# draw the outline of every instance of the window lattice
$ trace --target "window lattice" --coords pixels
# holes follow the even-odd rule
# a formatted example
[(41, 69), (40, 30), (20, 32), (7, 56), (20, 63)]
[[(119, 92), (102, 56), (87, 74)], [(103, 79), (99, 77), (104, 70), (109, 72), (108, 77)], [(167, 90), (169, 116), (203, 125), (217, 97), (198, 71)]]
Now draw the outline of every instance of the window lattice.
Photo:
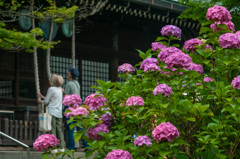
[(98, 85), (96, 81), (96, 80), (100, 80), (107, 81), (109, 80), (109, 64), (107, 63), (91, 61), (86, 60), (82, 60), (82, 95), (81, 93), (83, 101), (89, 94), (95, 93), (96, 90), (90, 87), (94, 85), (96, 86)]
[(0, 97), (3, 97), (1, 98), (5, 97), (9, 98), (13, 97), (13, 85), (12, 81), (0, 81)]
[[(55, 56), (51, 56), (51, 69), (52, 73), (56, 73), (60, 75), (64, 78), (64, 83), (63, 88), (67, 82), (67, 74), (69, 66), (71, 66), (72, 62), (72, 59), (70, 58), (61, 57)], [(75, 60), (76, 65), (75, 68), (78, 69), (79, 65), (78, 60)]]

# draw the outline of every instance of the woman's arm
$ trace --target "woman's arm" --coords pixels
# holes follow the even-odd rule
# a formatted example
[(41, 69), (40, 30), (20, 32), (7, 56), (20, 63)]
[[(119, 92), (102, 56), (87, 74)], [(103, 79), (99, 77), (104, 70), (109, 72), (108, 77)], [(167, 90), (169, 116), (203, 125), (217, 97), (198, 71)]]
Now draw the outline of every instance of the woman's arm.
[(41, 93), (38, 93), (37, 96), (38, 97), (42, 99), (46, 99), (45, 98)]
[(52, 96), (54, 92), (51, 87), (50, 87), (47, 92), (47, 94), (45, 98), (43, 95), (44, 99), (43, 102), (44, 104), (48, 104), (49, 103)]

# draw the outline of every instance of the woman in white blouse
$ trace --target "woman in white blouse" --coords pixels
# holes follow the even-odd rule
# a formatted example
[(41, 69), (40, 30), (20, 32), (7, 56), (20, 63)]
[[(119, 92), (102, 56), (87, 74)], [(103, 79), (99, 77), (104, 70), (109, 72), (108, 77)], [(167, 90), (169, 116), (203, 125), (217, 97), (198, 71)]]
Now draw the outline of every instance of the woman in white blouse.
[[(62, 105), (63, 91), (61, 87), (64, 82), (63, 77), (59, 75), (53, 74), (52, 73), (51, 80), (51, 86), (52, 87), (48, 88), (46, 97), (44, 97), (41, 93), (39, 94), (37, 99), (38, 103), (44, 102), (43, 103), (47, 105), (48, 105), (48, 111), (51, 115), (52, 113), (52, 119), (51, 124), (52, 128), (51, 133), (60, 140), (60, 149), (55, 149), (53, 153), (55, 153), (58, 151), (63, 152), (64, 150), (65, 145), (63, 132), (62, 129)], [(41, 98), (43, 99), (45, 100), (41, 100)]]

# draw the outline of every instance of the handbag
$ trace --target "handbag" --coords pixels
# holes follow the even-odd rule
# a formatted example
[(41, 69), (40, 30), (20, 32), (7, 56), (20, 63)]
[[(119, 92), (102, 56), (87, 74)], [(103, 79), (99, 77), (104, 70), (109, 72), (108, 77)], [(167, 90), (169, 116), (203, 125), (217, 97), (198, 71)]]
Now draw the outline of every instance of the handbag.
[(41, 113), (39, 113), (39, 131), (46, 132), (47, 132), (51, 131), (52, 127), (51, 126), (52, 115), (49, 113), (48, 112), (48, 108), (46, 105), (46, 113), (44, 113), (44, 103), (42, 103), (41, 106)]

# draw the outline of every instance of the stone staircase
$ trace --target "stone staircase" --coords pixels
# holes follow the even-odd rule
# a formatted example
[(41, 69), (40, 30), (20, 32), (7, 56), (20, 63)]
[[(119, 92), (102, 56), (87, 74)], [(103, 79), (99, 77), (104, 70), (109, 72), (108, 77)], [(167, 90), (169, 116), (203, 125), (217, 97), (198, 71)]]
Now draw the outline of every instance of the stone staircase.
[[(21, 151), (15, 150), (17, 151), (0, 151), (0, 159), (27, 159), (27, 155), (28, 151)], [(29, 159), (42, 159), (41, 156), (42, 152), (32, 151), (30, 151), (29, 155)], [(75, 152), (74, 158), (75, 156), (75, 158), (82, 157), (81, 159), (86, 159), (84, 156), (85, 156), (85, 153), (83, 152)], [(92, 155), (92, 156), (87, 159), (94, 159), (94, 155)], [(64, 159), (68, 159), (69, 158), (65, 156)]]

